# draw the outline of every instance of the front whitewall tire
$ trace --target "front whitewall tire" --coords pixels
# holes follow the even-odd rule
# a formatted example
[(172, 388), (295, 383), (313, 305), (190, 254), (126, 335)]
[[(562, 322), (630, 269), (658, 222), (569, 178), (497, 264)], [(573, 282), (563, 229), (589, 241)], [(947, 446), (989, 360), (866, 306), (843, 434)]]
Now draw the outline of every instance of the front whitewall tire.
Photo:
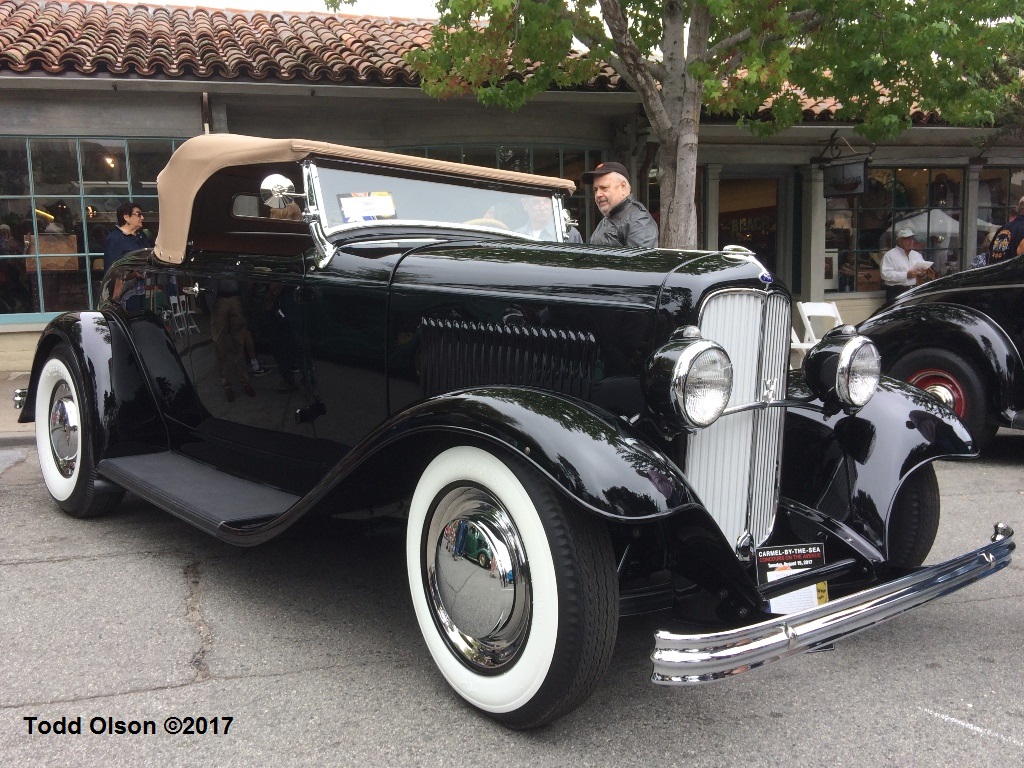
[[(475, 447), (461, 446), (444, 451), (432, 461), (423, 473), (412, 498), (406, 544), (407, 564), (416, 617), (432, 657), (449, 684), (472, 705), (491, 713), (503, 713), (517, 710), (529, 702), (541, 687), (551, 666), (557, 640), (558, 620), (558, 591), (550, 548), (535, 506), (529, 494), (509, 467), (493, 455)], [(424, 535), (435, 500), (444, 489), (466, 481), (484, 487), (499, 500), (515, 524), (527, 554), (532, 591), (530, 630), (525, 646), (509, 669), (496, 675), (486, 676), (473, 671), (457, 658), (439, 633), (427, 597), (424, 569)]]

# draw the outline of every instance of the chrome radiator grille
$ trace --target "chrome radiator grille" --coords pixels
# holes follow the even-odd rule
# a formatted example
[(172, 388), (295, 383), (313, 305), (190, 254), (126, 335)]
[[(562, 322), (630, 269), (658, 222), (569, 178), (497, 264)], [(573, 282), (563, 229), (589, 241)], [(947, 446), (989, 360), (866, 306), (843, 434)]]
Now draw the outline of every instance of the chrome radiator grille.
[[(764, 542), (771, 532), (776, 513), (784, 412), (783, 408), (766, 408), (725, 415), (710, 427), (690, 436), (687, 447), (686, 472), (695, 490), (730, 542), (736, 545), (748, 531), (755, 546)], [(734, 379), (730, 408), (767, 399), (782, 399), (785, 395), (791, 323), (790, 304), (785, 294), (751, 290), (727, 290), (712, 295), (702, 307), (699, 321), (703, 337), (721, 344), (732, 360)]]

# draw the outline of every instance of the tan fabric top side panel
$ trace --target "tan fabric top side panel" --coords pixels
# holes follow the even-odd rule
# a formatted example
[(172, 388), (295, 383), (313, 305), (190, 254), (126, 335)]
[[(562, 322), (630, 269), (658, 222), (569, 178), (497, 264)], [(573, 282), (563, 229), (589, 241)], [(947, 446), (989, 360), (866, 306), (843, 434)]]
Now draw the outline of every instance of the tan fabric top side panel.
[(514, 172), (320, 142), (294, 139), (269, 139), (231, 134), (211, 134), (194, 137), (183, 143), (157, 177), (160, 217), (160, 228), (155, 245), (157, 258), (167, 262), (180, 263), (184, 257), (193, 204), (199, 189), (212, 174), (225, 167), (270, 162), (293, 161), (298, 162), (311, 155), (374, 163), (398, 168), (431, 171), (478, 179), (531, 185), (550, 189), (558, 193), (571, 194), (576, 188), (574, 182), (560, 178)]
[(289, 139), (267, 139), (227, 134), (210, 134), (195, 137), (183, 143), (174, 153), (166, 166), (158, 175), (157, 182), (160, 217), (160, 227), (155, 244), (156, 257), (166, 262), (180, 263), (184, 258), (193, 204), (197, 193), (205, 181), (217, 171), (225, 167), (267, 162), (300, 161), (306, 154), (295, 150)]

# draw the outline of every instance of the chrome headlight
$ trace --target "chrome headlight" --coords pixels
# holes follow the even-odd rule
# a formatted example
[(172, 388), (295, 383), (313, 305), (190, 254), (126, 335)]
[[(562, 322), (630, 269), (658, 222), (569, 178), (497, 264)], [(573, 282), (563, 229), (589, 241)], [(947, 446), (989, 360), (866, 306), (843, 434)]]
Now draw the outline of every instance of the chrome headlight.
[(672, 378), (672, 391), (679, 414), (687, 425), (700, 428), (706, 427), (716, 421), (725, 409), (731, 396), (733, 376), (731, 360), (723, 348), (711, 341), (701, 340), (692, 344), (683, 351), (675, 365)]
[(840, 400), (846, 404), (856, 407), (862, 407), (871, 399), (880, 381), (881, 369), (881, 358), (877, 348), (867, 337), (858, 336), (848, 342), (841, 351), (838, 364), (836, 379), (836, 393)]
[(704, 428), (715, 422), (726, 408), (731, 397), (733, 372), (730, 357), (720, 345), (702, 338), (697, 327), (689, 326), (676, 331), (669, 342), (656, 352), (648, 362), (644, 379), (645, 401), (665, 436), (679, 433), (683, 428)]
[(852, 326), (841, 326), (830, 331), (806, 356), (803, 367), (805, 382), (815, 395), (827, 405), (843, 409), (863, 407), (872, 397), (879, 383), (881, 374), (881, 358), (876, 346), (869, 338), (858, 335)]

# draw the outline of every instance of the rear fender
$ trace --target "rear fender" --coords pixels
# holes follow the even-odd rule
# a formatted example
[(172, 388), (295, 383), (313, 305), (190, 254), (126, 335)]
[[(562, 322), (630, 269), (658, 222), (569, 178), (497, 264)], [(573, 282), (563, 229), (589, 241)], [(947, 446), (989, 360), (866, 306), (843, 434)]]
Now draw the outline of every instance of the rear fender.
[(953, 304), (929, 303), (895, 307), (870, 318), (858, 327), (859, 332), (870, 337), (882, 354), (884, 370), (889, 370), (896, 360), (917, 349), (934, 347), (954, 352), (969, 362), (978, 370), (993, 398), (992, 407), (997, 413), (1003, 410), (1003, 404), (1019, 407), (1024, 404), (1024, 370), (1020, 352), (998, 324), (983, 313), (971, 308)]
[(92, 442), (96, 460), (130, 452), (125, 446), (136, 444), (146, 431), (155, 428), (159, 441), (166, 445), (166, 435), (156, 406), (131, 343), (119, 323), (101, 312), (65, 313), (52, 320), (41, 334), (33, 362), (27, 399), (19, 417), (21, 423), (34, 421), (36, 388), (42, 369), (54, 347), (65, 342), (76, 357), (85, 378), (87, 414), (83, 414)]
[(83, 395), (86, 401), (81, 416), (91, 438), (94, 456), (103, 457), (108, 440), (105, 416), (108, 396), (111, 392), (109, 330), (106, 318), (99, 312), (65, 313), (50, 321), (40, 336), (33, 361), (26, 400), (18, 419), (20, 423), (35, 422), (36, 392), (42, 371), (54, 348), (65, 343), (76, 358), (79, 368), (85, 375)]

